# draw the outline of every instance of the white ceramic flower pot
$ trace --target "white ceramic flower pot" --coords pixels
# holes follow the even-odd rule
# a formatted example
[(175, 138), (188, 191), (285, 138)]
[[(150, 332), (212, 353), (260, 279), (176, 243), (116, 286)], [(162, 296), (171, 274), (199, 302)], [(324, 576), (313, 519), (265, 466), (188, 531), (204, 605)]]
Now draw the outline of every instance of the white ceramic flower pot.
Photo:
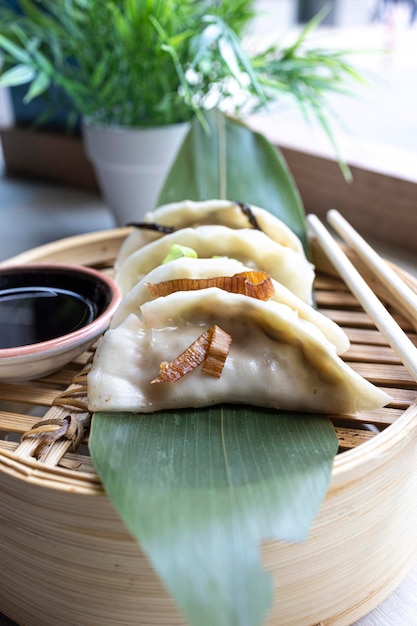
[(140, 221), (146, 212), (155, 208), (160, 190), (189, 128), (189, 124), (181, 124), (142, 128), (128, 128), (116, 126), (96, 126), (84, 120), (83, 125), (83, 139), (87, 155), (96, 172), (100, 188), (104, 199), (113, 212), (118, 225), (123, 226), (132, 221)]

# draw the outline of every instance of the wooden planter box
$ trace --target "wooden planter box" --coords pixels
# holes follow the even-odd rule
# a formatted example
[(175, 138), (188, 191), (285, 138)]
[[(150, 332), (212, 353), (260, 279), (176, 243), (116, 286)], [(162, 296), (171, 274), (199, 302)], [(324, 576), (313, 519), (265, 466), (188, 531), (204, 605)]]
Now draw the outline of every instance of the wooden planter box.
[[(417, 184), (411, 180), (352, 165), (353, 183), (346, 183), (335, 160), (281, 145), (280, 149), (298, 186), (306, 211), (322, 216), (331, 208), (337, 208), (363, 235), (409, 251), (415, 251), (417, 247), (415, 234), (417, 230)], [(84, 152), (81, 138), (55, 134), (48, 132), (17, 127), (0, 130), (7, 176), (24, 176), (97, 190), (97, 183), (94, 172)], [(276, 144), (272, 135), (271, 141)]]

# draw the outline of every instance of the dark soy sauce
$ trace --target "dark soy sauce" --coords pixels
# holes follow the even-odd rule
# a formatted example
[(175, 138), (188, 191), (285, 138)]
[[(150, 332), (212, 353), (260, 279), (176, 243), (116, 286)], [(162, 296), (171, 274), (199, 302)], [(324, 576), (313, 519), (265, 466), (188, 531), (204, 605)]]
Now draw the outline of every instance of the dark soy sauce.
[(64, 289), (48, 287), (23, 287), (21, 288), (4, 289), (0, 291), (0, 348), (10, 348), (42, 342), (62, 336), (77, 330), (94, 320), (95, 310), (91, 302), (78, 294)]

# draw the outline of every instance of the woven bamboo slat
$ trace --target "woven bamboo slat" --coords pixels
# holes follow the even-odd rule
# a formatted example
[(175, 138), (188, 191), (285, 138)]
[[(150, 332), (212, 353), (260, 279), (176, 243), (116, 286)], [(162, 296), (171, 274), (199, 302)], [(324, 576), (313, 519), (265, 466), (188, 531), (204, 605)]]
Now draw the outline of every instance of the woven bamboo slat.
[[(184, 621), (141, 552), (108, 501), (89, 457), (87, 436), (89, 415), (83, 406), (85, 395), (85, 370), (95, 347), (64, 368), (40, 381), (0, 385), (0, 610), (23, 626), (97, 626), (169, 626), (184, 625)], [(317, 253), (314, 258), (317, 267), (316, 300), (319, 309), (344, 327), (353, 345), (344, 357), (355, 370), (393, 395), (393, 402), (384, 409), (359, 415), (331, 416), (341, 446), (334, 465), (330, 487), (307, 541), (299, 546), (268, 541), (262, 545), (263, 563), (274, 575), (275, 598), (266, 626), (347, 626), (375, 607), (396, 587), (414, 563), (417, 555), (417, 456), (414, 449), (417, 436), (417, 385), (332, 268)], [(38, 261), (78, 262), (110, 273), (117, 250), (129, 230), (119, 229), (68, 238), (19, 255), (5, 264)], [(415, 330), (388, 292), (360, 267), (412, 340), (417, 343)], [(37, 440), (21, 436), (37, 429), (65, 428), (66, 437), (36, 455)], [(397, 270), (416, 292), (417, 281)], [(85, 432), (70, 430), (76, 421), (87, 427)], [(78, 436), (76, 451), (72, 445)]]

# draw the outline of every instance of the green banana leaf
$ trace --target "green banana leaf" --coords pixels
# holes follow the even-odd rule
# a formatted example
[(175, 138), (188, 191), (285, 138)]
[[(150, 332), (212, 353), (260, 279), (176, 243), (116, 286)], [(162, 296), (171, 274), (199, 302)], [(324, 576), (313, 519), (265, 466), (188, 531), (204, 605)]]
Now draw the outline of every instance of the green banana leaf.
[(158, 198), (158, 205), (188, 199), (192, 200), (223, 199), (245, 202), (266, 209), (286, 223), (299, 237), (307, 250), (306, 228), (304, 211), (298, 190), (287, 165), (279, 150), (275, 147), (262, 135), (252, 131), (241, 122), (231, 119), (216, 110), (204, 114), (204, 124), (195, 118)]
[[(216, 406), (208, 409), (194, 409), (141, 415), (96, 413), (93, 417), (90, 439), (91, 456), (108, 496), (191, 626), (259, 626), (266, 617), (272, 598), (271, 576), (261, 568), (260, 545), (264, 538), (296, 542), (305, 539), (327, 490), (338, 443), (331, 421), (322, 416), (286, 413), (245, 406)], [(209, 132), (198, 122), (193, 124), (163, 189), (160, 202), (169, 202), (183, 199), (229, 198), (267, 208), (285, 222), (306, 242), (303, 208), (293, 181), (281, 156), (263, 137), (213, 111), (205, 116)]]
[(260, 544), (263, 539), (298, 541), (305, 539), (326, 491), (337, 444), (332, 425), (326, 418), (308, 415), (291, 415), (247, 407), (226, 406), (200, 410), (155, 413), (151, 415), (94, 414), (90, 445), (92, 457), (108, 496), (189, 622), (194, 626), (251, 626), (262, 624), (272, 600), (271, 577), (260, 566)]

